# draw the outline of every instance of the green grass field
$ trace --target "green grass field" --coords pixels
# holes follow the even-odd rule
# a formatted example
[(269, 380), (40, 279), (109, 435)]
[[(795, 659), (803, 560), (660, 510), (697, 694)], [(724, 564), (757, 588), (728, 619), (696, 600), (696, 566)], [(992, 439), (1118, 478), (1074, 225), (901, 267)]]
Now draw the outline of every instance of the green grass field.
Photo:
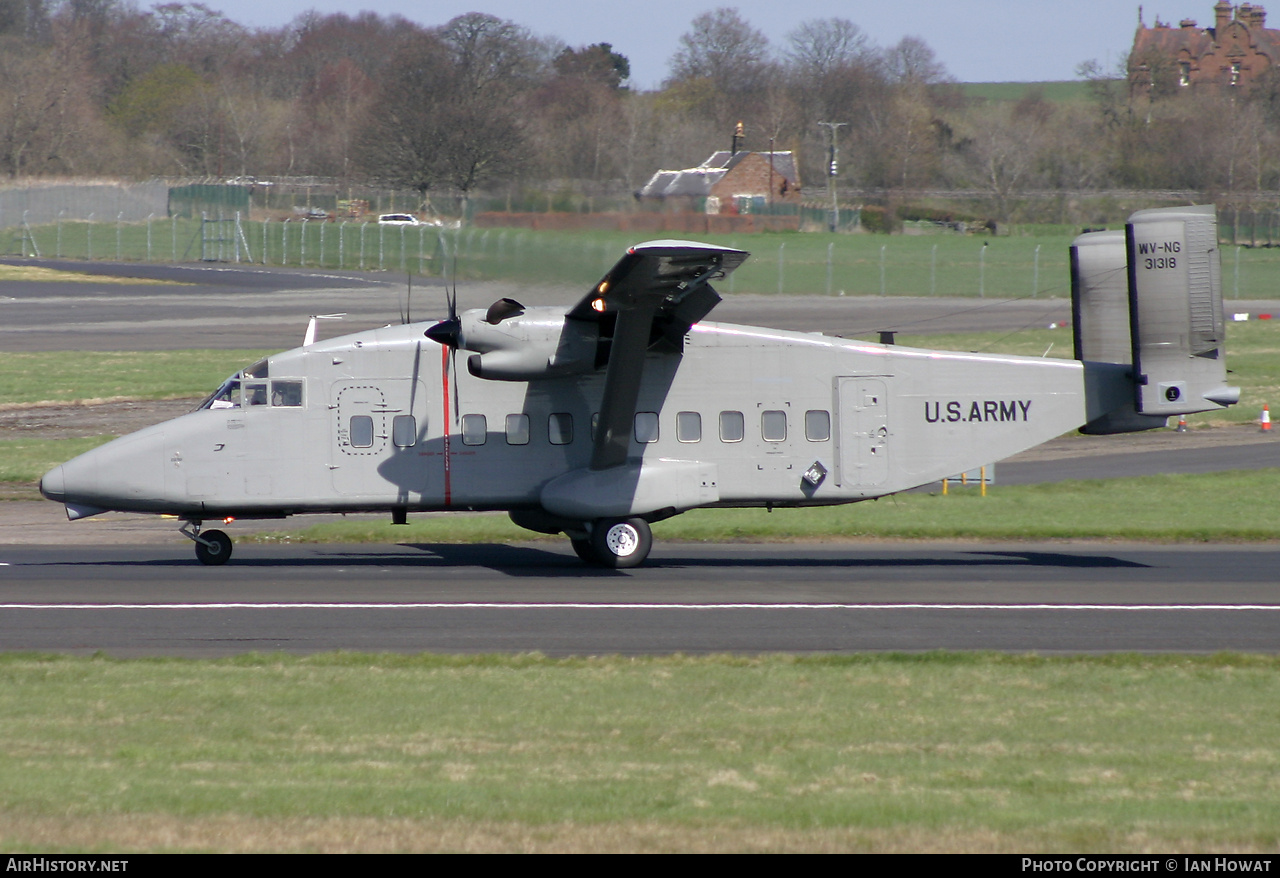
[(15, 656), (0, 657), (0, 849), (8, 851), (270, 850), (341, 851), (435, 850), (1100, 852), (1274, 851), (1280, 842), (1278, 662), (1275, 656), (1036, 658), (946, 654), (829, 657), (591, 658), (331, 655), (253, 656), (221, 661), (123, 661)]
[(188, 350), (183, 351), (125, 352), (69, 351), (45, 352), (7, 352), (0, 356), (0, 406), (27, 405), (35, 403), (86, 403), (109, 400), (154, 400), (202, 397), (211, 393), (231, 374), (272, 352), (245, 350)]

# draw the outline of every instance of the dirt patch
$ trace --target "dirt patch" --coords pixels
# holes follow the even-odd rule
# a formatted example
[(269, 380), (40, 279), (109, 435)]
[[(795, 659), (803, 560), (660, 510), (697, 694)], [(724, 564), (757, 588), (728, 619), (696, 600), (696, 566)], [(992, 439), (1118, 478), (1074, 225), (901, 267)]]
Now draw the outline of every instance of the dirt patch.
[(119, 401), (95, 404), (48, 404), (0, 409), (0, 440), (29, 439), (56, 439), (79, 438), (106, 435), (124, 435), (189, 412), (201, 401), (198, 397), (172, 400), (148, 401)]

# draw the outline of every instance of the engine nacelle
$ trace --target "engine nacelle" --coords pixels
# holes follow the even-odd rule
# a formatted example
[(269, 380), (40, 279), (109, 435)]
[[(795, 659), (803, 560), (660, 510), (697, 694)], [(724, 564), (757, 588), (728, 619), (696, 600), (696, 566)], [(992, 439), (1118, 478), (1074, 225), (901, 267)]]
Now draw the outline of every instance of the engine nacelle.
[(595, 371), (599, 332), (598, 324), (568, 318), (561, 308), (531, 308), (491, 323), (493, 308), (486, 312), (479, 309), (462, 313), (457, 347), (474, 353), (467, 361), (468, 370), (474, 376), (490, 380), (530, 381)]

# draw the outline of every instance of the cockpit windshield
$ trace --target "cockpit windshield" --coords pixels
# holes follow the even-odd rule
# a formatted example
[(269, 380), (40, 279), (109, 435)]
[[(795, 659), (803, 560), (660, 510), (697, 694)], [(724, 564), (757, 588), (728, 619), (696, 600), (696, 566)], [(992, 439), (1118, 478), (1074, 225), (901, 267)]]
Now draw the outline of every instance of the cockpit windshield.
[(268, 380), (267, 360), (263, 360), (252, 367), (229, 377), (218, 389), (201, 403), (197, 410), (212, 409), (238, 409), (242, 407), (263, 407), (300, 408), (304, 406), (304, 390), (305, 382), (299, 379)]
[(240, 373), (236, 373), (225, 381), (218, 389), (201, 403), (197, 410), (208, 409), (217, 409), (238, 408), (240, 404)]

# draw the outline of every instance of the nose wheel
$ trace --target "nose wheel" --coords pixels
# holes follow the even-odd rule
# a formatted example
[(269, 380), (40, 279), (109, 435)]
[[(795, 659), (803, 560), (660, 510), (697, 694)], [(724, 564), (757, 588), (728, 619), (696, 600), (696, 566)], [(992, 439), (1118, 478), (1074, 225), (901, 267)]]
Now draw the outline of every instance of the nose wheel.
[(230, 537), (224, 532), (220, 530), (201, 531), (199, 522), (188, 522), (179, 530), (182, 534), (192, 540), (195, 544), (195, 552), (197, 560), (204, 565), (215, 566), (225, 564), (232, 554), (233, 543)]
[(624, 569), (636, 567), (646, 560), (652, 546), (652, 537), (649, 524), (642, 518), (604, 519), (594, 522), (591, 534), (587, 539), (573, 539), (572, 543), (575, 553), (586, 562), (598, 566), (614, 569)]

